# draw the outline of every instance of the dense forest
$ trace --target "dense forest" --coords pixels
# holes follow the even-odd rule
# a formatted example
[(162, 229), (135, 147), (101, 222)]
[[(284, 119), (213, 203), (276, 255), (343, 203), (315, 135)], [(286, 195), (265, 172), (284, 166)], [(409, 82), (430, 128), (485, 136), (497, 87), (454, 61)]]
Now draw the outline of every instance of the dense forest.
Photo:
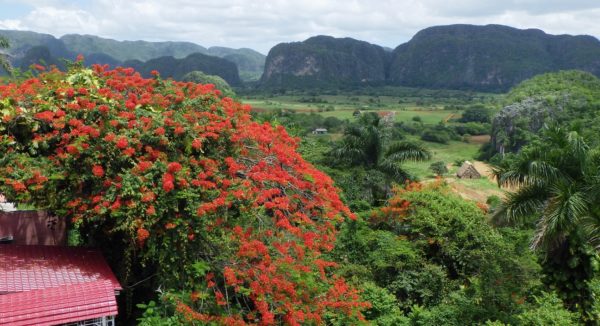
[[(196, 52), (196, 44), (182, 43), (174, 47), (138, 42), (139, 53), (167, 52), (158, 57), (123, 57), (126, 43), (68, 36), (28, 48), (19, 59), (21, 70), (10, 66), (10, 56), (0, 56), (5, 75), (0, 84), (0, 190), (11, 202), (53, 212), (68, 219), (69, 245), (100, 247), (125, 289), (120, 298), (120, 323), (147, 325), (273, 325), (278, 324), (301, 325), (594, 325), (600, 323), (600, 200), (600, 81), (592, 71), (570, 70), (551, 72), (539, 62), (526, 69), (508, 64), (497, 69), (515, 74), (497, 79), (484, 90), (510, 90), (506, 93), (478, 93), (477, 81), (443, 69), (443, 63), (427, 66), (419, 49), (437, 42), (452, 43), (456, 38), (471, 45), (475, 57), (488, 50), (512, 62), (493, 47), (478, 47), (490, 32), (501, 41), (524, 33), (531, 56), (554, 61), (554, 41), (593, 47), (599, 42), (582, 37), (555, 37), (536, 31), (490, 26), (466, 38), (471, 28), (460, 25), (444, 31), (427, 29), (393, 51), (358, 40), (321, 37), (274, 47), (266, 59), (265, 73), (259, 83), (274, 83), (275, 87), (244, 87), (230, 49), (220, 49), (219, 58)], [(127, 68), (93, 64), (81, 55), (70, 61), (57, 60), (52, 51), (75, 48), (95, 53), (100, 46), (110, 49), (116, 65), (127, 59)], [(385, 84), (390, 78), (414, 80), (414, 85), (467, 90), (424, 89)], [(280, 88), (286, 74), (295, 76), (291, 83), (320, 85), (320, 91), (303, 87)], [(436, 79), (434, 85), (412, 78), (416, 73)], [(566, 64), (560, 68), (586, 68), (588, 57), (581, 64)], [(468, 169), (479, 170), (472, 180), (462, 174)], [(363, 85), (339, 88), (344, 79)], [(0, 49), (16, 45), (0, 37)], [(307, 71), (303, 57), (315, 57)], [(428, 74), (426, 66), (442, 76)], [(580, 55), (560, 53), (571, 59)], [(456, 57), (466, 58), (457, 48)]]

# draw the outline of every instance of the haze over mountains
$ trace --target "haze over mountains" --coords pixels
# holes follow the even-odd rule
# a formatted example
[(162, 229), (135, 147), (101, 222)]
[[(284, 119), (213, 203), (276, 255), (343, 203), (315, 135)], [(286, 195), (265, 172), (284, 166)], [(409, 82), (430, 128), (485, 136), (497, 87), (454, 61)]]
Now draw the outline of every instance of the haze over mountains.
[(251, 49), (234, 49), (219, 47), (206, 48), (190, 42), (117, 41), (88, 35), (66, 35), (58, 39), (50, 35), (19, 31), (1, 31), (11, 42), (9, 55), (14, 65), (25, 67), (42, 59), (48, 63), (57, 63), (59, 57), (72, 58), (79, 53), (84, 54), (87, 63), (102, 63), (131, 66), (148, 75), (150, 70), (157, 69), (163, 76), (178, 79), (190, 71), (200, 70), (207, 74), (218, 75), (234, 86), (241, 85), (242, 81), (260, 80), (258, 86), (266, 88), (305, 88), (371, 85), (396, 85), (429, 88), (466, 89), (485, 91), (505, 91), (521, 81), (541, 73), (569, 69), (579, 69), (600, 76), (600, 41), (592, 36), (551, 35), (535, 29), (523, 30), (501, 25), (447, 25), (427, 28), (419, 32), (408, 42), (391, 49), (349, 38), (335, 38), (328, 36), (315, 36), (302, 42), (282, 43), (272, 48), (267, 57)]
[[(219, 75), (234, 85), (241, 83), (237, 72), (233, 73), (231, 63), (236, 64), (232, 67), (247, 80), (258, 79), (263, 71), (265, 56), (259, 52), (249, 49), (234, 49), (222, 47), (214, 47), (206, 48), (191, 42), (159, 42), (137, 41), (118, 41), (90, 35), (67, 34), (58, 39), (51, 35), (26, 31), (0, 30), (0, 35), (6, 36), (12, 45), (7, 54), (14, 66), (25, 68), (41, 59), (48, 63), (59, 63), (58, 58), (74, 59), (77, 54), (84, 54), (87, 64), (100, 63), (114, 66), (119, 65), (133, 66), (142, 70), (146, 70), (143, 63), (151, 60), (160, 58), (159, 63), (166, 62), (179, 66), (202, 67), (207, 69), (206, 73)], [(166, 69), (162, 72), (165, 77), (181, 78), (180, 69), (173, 71)]]

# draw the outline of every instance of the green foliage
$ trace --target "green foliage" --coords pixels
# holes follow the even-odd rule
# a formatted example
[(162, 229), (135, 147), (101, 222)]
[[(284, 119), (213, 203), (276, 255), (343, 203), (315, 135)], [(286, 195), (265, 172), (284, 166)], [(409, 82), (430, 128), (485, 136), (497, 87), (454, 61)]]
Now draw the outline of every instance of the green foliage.
[(565, 326), (574, 325), (578, 323), (578, 316), (574, 313), (564, 308), (563, 303), (555, 294), (549, 293), (543, 293), (539, 296), (534, 296), (534, 302), (527, 304), (522, 313), (518, 314), (516, 317), (519, 325), (528, 326), (544, 326), (548, 325)]
[(420, 144), (406, 141), (392, 142), (390, 138), (392, 126), (373, 112), (360, 115), (357, 122), (346, 127), (344, 131), (344, 137), (340, 142), (336, 143), (329, 154), (332, 159), (330, 166), (361, 166), (367, 169), (377, 170), (391, 179), (385, 185), (388, 189), (390, 182), (403, 182), (412, 178), (410, 174), (402, 167), (402, 163), (409, 161), (421, 161), (428, 160), (432, 154)]
[(575, 70), (569, 70), (552, 73), (541, 74), (525, 81), (514, 87), (508, 94), (506, 98), (506, 103), (512, 103), (519, 102), (528, 98), (533, 97), (544, 99), (548, 105), (557, 105), (561, 97), (568, 97), (573, 101), (567, 105), (571, 108), (582, 108), (598, 100), (600, 89), (600, 80), (592, 74), (583, 71)]
[(137, 325), (142, 326), (173, 326), (185, 324), (185, 320), (174, 314), (175, 310), (173, 303), (169, 301), (167, 295), (162, 297), (163, 304), (158, 304), (152, 300), (145, 304), (139, 303), (135, 306), (143, 311), (142, 316), (136, 321), (138, 321)]
[(459, 135), (482, 135), (489, 134), (491, 130), (491, 124), (487, 123), (467, 122), (469, 123), (463, 123), (454, 125), (454, 131)]
[(182, 81), (191, 82), (202, 84), (211, 84), (215, 85), (215, 88), (221, 91), (224, 96), (230, 97), (234, 97), (235, 93), (227, 82), (222, 78), (218, 76), (214, 75), (207, 75), (200, 71), (193, 71), (186, 74), (182, 77)]
[(408, 325), (408, 320), (400, 311), (396, 297), (386, 289), (378, 286), (371, 282), (367, 282), (361, 286), (362, 293), (361, 296), (364, 300), (370, 302), (371, 306), (364, 314), (366, 319), (370, 321), (374, 325), (385, 326)]
[(435, 175), (441, 176), (449, 172), (446, 166), (446, 163), (442, 161), (438, 161), (433, 163), (432, 163), (429, 168)]
[(599, 118), (600, 106), (600, 80), (591, 74), (580, 71), (560, 71), (562, 72), (544, 74), (523, 82), (517, 86), (507, 95), (506, 106), (494, 117), (492, 129), (491, 147), (487, 149), (487, 158), (499, 153), (517, 152), (525, 145), (538, 138), (539, 132), (545, 125), (559, 124), (564, 127), (573, 129), (588, 137), (592, 143), (598, 144), (600, 140)]
[(536, 229), (532, 242), (532, 247), (541, 251), (544, 257), (543, 264), (545, 276), (544, 282), (557, 291), (559, 295), (570, 309), (581, 312), (583, 321), (596, 321), (598, 317), (593, 312), (594, 299), (588, 282), (598, 275), (599, 256), (592, 246), (597, 247), (597, 236), (600, 231), (598, 192), (600, 188), (597, 176), (600, 169), (600, 155), (597, 150), (591, 150), (583, 138), (575, 132), (569, 132), (559, 127), (550, 127), (542, 132), (541, 139), (527, 146), (519, 154), (506, 158), (495, 170), (499, 184), (517, 186), (518, 190), (508, 195), (501, 210), (496, 215), (496, 221), (500, 223), (529, 224)]
[[(367, 295), (378, 302), (389, 302), (381, 288), (394, 295), (398, 306), (410, 320), (410, 325), (461, 325), (482, 323), (489, 319), (510, 322), (514, 321), (513, 315), (522, 311), (518, 301), (539, 285), (538, 277), (540, 268), (531, 252), (527, 248), (528, 233), (507, 229), (496, 230), (487, 224), (481, 209), (451, 193), (447, 187), (436, 185), (425, 187), (412, 184), (389, 201), (389, 205), (382, 209), (382, 213), (370, 214), (367, 221), (363, 220), (348, 222), (342, 227), (333, 256), (341, 263), (340, 274), (357, 284), (365, 284)], [(367, 315), (377, 321), (378, 315)], [(376, 292), (380, 297), (372, 298)]]
[(477, 106), (472, 106), (466, 109), (462, 114), (460, 121), (464, 123), (471, 122), (488, 123), (490, 122), (492, 113), (490, 109), (482, 105), (475, 105)]
[(487, 198), (486, 203), (488, 205), (490, 214), (491, 213), (494, 213), (498, 207), (502, 204), (502, 199), (496, 195), (492, 195)]
[(439, 126), (433, 127), (429, 127), (424, 130), (421, 135), (421, 140), (443, 144), (448, 144), (452, 137), (451, 131), (445, 128)]
[(324, 128), (328, 129), (328, 133), (334, 133), (341, 132), (345, 124), (345, 122), (335, 117), (325, 117), (322, 115), (314, 113), (298, 113), (288, 110), (272, 110), (270, 111), (254, 113), (256, 120), (269, 122), (276, 125), (283, 125), (289, 133), (298, 136), (306, 136), (312, 134), (312, 131), (318, 128)]
[[(0, 54), (0, 68), (4, 69), (5, 72), (10, 73), (11, 71), (10, 63), (4, 54)], [(8, 49), (10, 46), (8, 39), (0, 35), (0, 49)]]

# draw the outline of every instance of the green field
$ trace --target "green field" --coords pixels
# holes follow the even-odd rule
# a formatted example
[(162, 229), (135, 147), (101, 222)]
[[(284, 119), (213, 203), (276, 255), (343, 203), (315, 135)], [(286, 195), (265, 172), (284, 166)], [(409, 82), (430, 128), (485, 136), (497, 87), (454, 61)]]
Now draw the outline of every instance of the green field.
[(433, 178), (432, 172), (429, 168), (432, 162), (442, 161), (447, 164), (452, 163), (453, 165), (449, 170), (449, 175), (455, 174), (458, 167), (454, 166), (453, 162), (468, 160), (473, 161), (477, 155), (480, 145), (476, 144), (456, 141), (451, 141), (447, 145), (429, 142), (422, 142), (431, 152), (432, 156), (431, 160), (424, 162), (406, 162), (404, 165), (410, 173), (421, 179)]
[(362, 112), (395, 112), (395, 122), (411, 121), (415, 116), (419, 116), (424, 124), (436, 124), (442, 121), (446, 121), (451, 118), (460, 118), (461, 110), (453, 109), (445, 110), (443, 103), (424, 105), (416, 102), (399, 104), (397, 98), (382, 96), (377, 98), (377, 102), (372, 103), (371, 101), (376, 101), (373, 97), (367, 97), (363, 96), (359, 97), (335, 96), (320, 96), (319, 100), (327, 102), (319, 103), (307, 103), (300, 101), (304, 98), (295, 96), (279, 96), (272, 99), (242, 99), (243, 102), (252, 106), (253, 110), (259, 111), (278, 110), (288, 110), (300, 113), (314, 113), (319, 114), (325, 117), (335, 117), (342, 120), (353, 119), (355, 110), (359, 110)]
[[(305, 94), (264, 96), (248, 96), (240, 99), (245, 103), (252, 106), (253, 110), (260, 112), (275, 110), (281, 110), (309, 114), (318, 114), (324, 117), (335, 117), (339, 119), (352, 121), (356, 110), (363, 112), (394, 112), (394, 121), (399, 122), (410, 122), (417, 116), (424, 125), (433, 125), (443, 122), (449, 122), (462, 116), (462, 107), (474, 104), (494, 105), (501, 96), (488, 94), (472, 96), (474, 100), (467, 100), (465, 93), (458, 92), (450, 94), (446, 97), (436, 97), (435, 91), (430, 90), (421, 92), (413, 90), (416, 94), (404, 96), (393, 96), (385, 95), (381, 96), (361, 95), (309, 95)], [(405, 162), (405, 168), (419, 180), (427, 181), (435, 177), (429, 168), (432, 162), (443, 161), (449, 168), (449, 172), (445, 176), (449, 182), (453, 182), (453, 187), (464, 193), (471, 199), (485, 201), (487, 195), (501, 193), (497, 186), (486, 177), (476, 180), (461, 180), (454, 177), (459, 167), (455, 163), (467, 160), (474, 161), (478, 154), (481, 142), (451, 141), (447, 144), (428, 142), (422, 142), (432, 153), (431, 160), (424, 162)], [(342, 133), (331, 133), (324, 136), (304, 136), (309, 138), (316, 137), (325, 137), (333, 141), (341, 139)], [(421, 142), (418, 136), (407, 136), (411, 140)]]

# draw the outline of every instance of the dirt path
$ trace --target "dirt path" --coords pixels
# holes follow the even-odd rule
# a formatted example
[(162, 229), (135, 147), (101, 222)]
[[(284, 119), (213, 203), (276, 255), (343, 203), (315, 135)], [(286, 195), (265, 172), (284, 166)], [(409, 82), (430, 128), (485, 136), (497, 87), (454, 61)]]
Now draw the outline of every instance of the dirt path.
[(458, 179), (454, 176), (445, 178), (446, 181), (455, 192), (465, 199), (472, 200), (481, 203), (486, 203), (488, 197), (494, 195), (504, 199), (505, 195), (505, 189), (494, 187), (497, 183), (491, 166), (484, 162), (478, 161), (471, 161), (471, 162), (477, 170), (483, 177), (487, 178), (490, 185), (481, 186), (481, 180)]
[(454, 117), (456, 115), (453, 113), (449, 115), (442, 121), (445, 123), (447, 123), (450, 119)]
[(487, 177), (491, 182), (496, 183), (496, 179), (494, 175), (493, 176), (493, 171), (492, 167), (488, 164), (484, 162), (480, 161), (473, 161), (471, 162), (477, 171), (483, 176)]
[(483, 190), (476, 187), (472, 187), (467, 184), (457, 182), (455, 178), (447, 178), (446, 181), (450, 186), (455, 193), (459, 194), (463, 198), (481, 203), (486, 203), (488, 197), (494, 195), (498, 196), (502, 198), (504, 194), (500, 189), (494, 190), (487, 189)]

